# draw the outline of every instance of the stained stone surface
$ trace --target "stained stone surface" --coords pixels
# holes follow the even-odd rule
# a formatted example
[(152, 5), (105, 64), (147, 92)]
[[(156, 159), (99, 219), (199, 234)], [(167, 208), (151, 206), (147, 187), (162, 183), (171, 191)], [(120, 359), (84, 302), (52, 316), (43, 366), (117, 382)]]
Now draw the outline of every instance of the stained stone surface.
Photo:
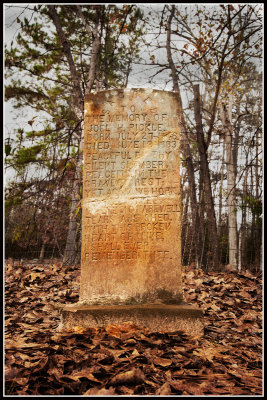
[(203, 322), (202, 320), (203, 314), (201, 310), (192, 306), (183, 304), (176, 305), (156, 304), (122, 305), (111, 306), (105, 305), (94, 306), (72, 304), (65, 307), (61, 316), (61, 322), (65, 329), (71, 329), (76, 326), (80, 326), (84, 328), (93, 328), (104, 327), (113, 324), (122, 324), (129, 321), (141, 327), (147, 328), (152, 331), (167, 331), (171, 332), (181, 330), (191, 335), (203, 335)]
[(182, 293), (181, 248), (180, 162), (180, 143), (179, 120), (180, 113), (176, 93), (149, 89), (117, 89), (90, 94), (85, 97), (84, 140), (84, 155), (82, 221), (82, 241), (80, 298), (78, 304), (66, 305), (62, 312), (59, 330), (72, 328), (76, 326), (93, 327), (130, 321), (153, 330), (175, 331), (181, 329), (190, 334), (203, 334), (202, 310), (184, 304)]
[(167, 304), (180, 303), (182, 299), (181, 286), (181, 269), (180, 220), (181, 216), (180, 195), (178, 102), (175, 93), (148, 89), (115, 89), (87, 95), (85, 99), (84, 175), (82, 234), (81, 283), (80, 300), (93, 304), (130, 304), (160, 301)]

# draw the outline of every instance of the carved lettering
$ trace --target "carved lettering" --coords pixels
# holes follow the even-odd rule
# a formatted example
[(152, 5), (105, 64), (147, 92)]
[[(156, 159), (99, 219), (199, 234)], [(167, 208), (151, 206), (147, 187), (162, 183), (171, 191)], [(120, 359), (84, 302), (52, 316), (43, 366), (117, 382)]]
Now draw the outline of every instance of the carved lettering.
[(167, 291), (176, 291), (181, 283), (179, 258), (180, 254), (180, 223), (181, 209), (179, 203), (180, 188), (179, 169), (179, 134), (177, 97), (174, 93), (141, 89), (113, 89), (85, 96), (85, 118), (83, 208), (82, 233), (82, 274), (81, 299), (91, 299), (95, 296), (105, 296), (104, 290), (114, 297), (134, 297), (136, 294), (149, 291), (151, 287), (160, 288), (163, 281)]

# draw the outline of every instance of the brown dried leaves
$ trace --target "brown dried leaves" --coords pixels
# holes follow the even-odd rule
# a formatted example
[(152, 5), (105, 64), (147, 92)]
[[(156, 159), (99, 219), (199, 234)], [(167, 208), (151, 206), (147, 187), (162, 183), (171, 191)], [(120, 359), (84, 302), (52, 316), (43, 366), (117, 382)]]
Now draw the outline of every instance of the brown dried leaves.
[(55, 333), (59, 321), (58, 312), (51, 305), (56, 303), (58, 307), (78, 300), (79, 286), (79, 272), (77, 268), (58, 265), (43, 266), (30, 264), (17, 267), (7, 266), (6, 273), (6, 333), (5, 344), (6, 356), (5, 395), (87, 395), (91, 396), (128, 395), (260, 395), (262, 391), (262, 354), (261, 277), (246, 273), (238, 274), (233, 272), (204, 274), (201, 270), (186, 269), (184, 276), (185, 299), (188, 303), (197, 304), (205, 311), (205, 334), (203, 338), (192, 338), (179, 331), (172, 333), (143, 331), (130, 322), (123, 325), (111, 325), (104, 328), (86, 330), (76, 326), (72, 332)]

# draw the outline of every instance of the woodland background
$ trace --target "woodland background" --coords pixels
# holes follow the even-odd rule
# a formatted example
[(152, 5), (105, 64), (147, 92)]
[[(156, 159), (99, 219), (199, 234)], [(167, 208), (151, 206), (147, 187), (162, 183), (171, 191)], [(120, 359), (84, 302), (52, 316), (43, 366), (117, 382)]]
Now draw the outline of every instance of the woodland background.
[(263, 10), (261, 4), (209, 4), (179, 5), (166, 4), (150, 5), (60, 5), (33, 4), (16, 6), (5, 4), (6, 29), (13, 29), (12, 39), (5, 41), (5, 98), (17, 113), (12, 124), (6, 122), (5, 145), (5, 257), (16, 259), (62, 259), (65, 266), (80, 263), (82, 194), (83, 142), (83, 98), (86, 93), (113, 88), (146, 87), (175, 91), (182, 106), (181, 137), (181, 185), (183, 213), (182, 226), (182, 264), (209, 270), (223, 270), (225, 266), (234, 270), (249, 270), (257, 272), (261, 269), (262, 235), (262, 39)]
[[(262, 395), (262, 163), (262, 36), (263, 4), (193, 4), (87, 5), (5, 4), (6, 32), (13, 32), (5, 39), (5, 97), (8, 110), (12, 110), (13, 122), (6, 118), (5, 127), (5, 381), (5, 395), (186, 395)], [(68, 303), (75, 303), (79, 299), (83, 160), (83, 97), (88, 92), (123, 87), (146, 87), (175, 91), (182, 107), (181, 134), (182, 251), (184, 299), (187, 303), (197, 305), (204, 311), (204, 337), (190, 337), (181, 332), (152, 332), (132, 324), (85, 330), (77, 326), (72, 331), (58, 332), (61, 307)]]

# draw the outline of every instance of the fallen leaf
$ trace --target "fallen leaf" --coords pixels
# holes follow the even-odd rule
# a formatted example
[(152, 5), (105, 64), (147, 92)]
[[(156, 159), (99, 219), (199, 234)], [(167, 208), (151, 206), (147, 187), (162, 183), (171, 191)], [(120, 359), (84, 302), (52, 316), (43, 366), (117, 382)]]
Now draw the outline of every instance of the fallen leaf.
[(172, 364), (172, 360), (158, 357), (157, 357), (153, 359), (154, 364), (162, 367), (167, 367), (171, 365)]
[(171, 387), (169, 383), (167, 382), (165, 382), (160, 388), (156, 390), (155, 395), (170, 395), (171, 393)]
[(112, 385), (116, 386), (126, 384), (130, 384), (134, 385), (142, 383), (145, 379), (145, 376), (141, 369), (133, 369), (128, 371), (120, 373), (111, 378), (110, 383)]
[(107, 389), (105, 388), (98, 389), (96, 388), (91, 388), (84, 393), (83, 396), (92, 396), (96, 395), (101, 396), (107, 396), (111, 395), (111, 396), (116, 394), (115, 389), (112, 387), (111, 387)]

